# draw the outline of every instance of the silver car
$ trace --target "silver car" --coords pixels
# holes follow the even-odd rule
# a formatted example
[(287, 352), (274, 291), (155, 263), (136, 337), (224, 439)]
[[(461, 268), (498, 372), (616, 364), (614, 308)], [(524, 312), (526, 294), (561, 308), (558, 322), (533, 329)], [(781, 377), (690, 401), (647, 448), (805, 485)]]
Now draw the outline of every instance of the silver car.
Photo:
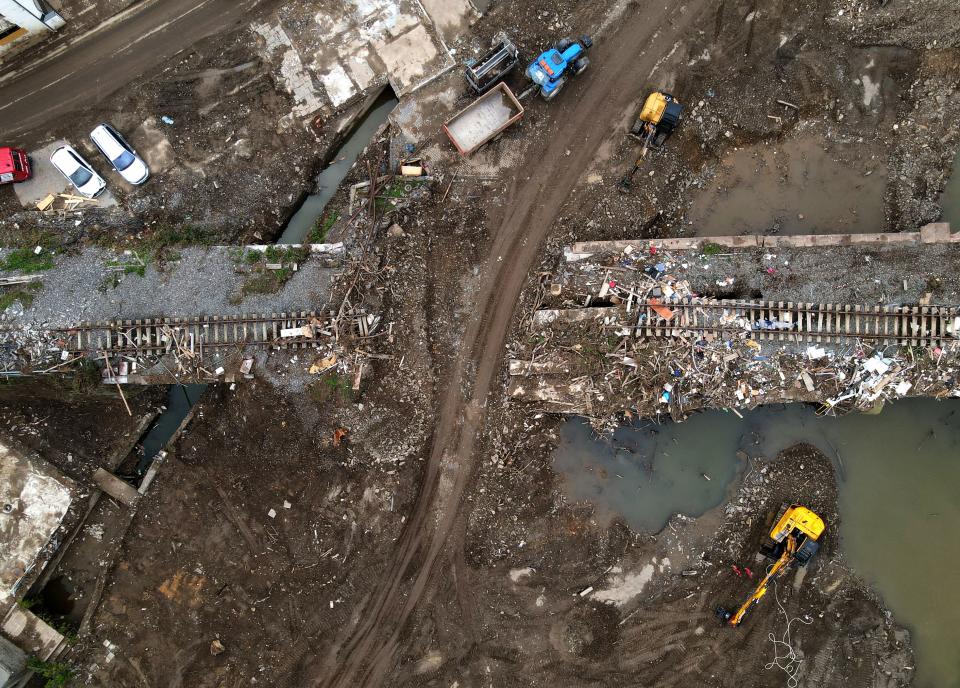
[(143, 184), (149, 177), (149, 170), (146, 164), (120, 134), (110, 124), (104, 123), (95, 128), (90, 135), (93, 142), (114, 168), (127, 182), (133, 185)]
[(70, 181), (79, 194), (88, 198), (93, 198), (100, 195), (106, 189), (106, 183), (102, 177), (96, 173), (86, 160), (81, 156), (77, 152), (72, 146), (64, 145), (55, 150), (50, 157), (50, 161), (59, 172)]

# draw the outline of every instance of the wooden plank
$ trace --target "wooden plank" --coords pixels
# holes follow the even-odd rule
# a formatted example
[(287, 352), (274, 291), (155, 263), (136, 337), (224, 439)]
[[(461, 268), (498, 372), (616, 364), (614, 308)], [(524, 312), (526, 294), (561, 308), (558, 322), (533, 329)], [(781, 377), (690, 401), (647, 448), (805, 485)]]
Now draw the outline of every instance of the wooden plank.
[(134, 506), (137, 502), (140, 495), (134, 487), (112, 474), (102, 468), (98, 468), (94, 474), (93, 479), (96, 485), (104, 492), (126, 506)]

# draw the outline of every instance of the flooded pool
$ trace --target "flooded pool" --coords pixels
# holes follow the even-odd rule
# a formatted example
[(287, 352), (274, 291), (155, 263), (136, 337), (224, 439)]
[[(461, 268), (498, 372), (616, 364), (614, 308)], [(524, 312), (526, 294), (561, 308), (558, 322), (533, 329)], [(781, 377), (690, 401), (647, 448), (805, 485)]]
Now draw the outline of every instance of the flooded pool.
[(941, 198), (941, 203), (942, 211), (940, 221), (945, 222), (949, 222), (955, 229), (960, 228), (960, 155), (958, 155), (954, 162), (950, 178), (948, 180)]
[(363, 150), (367, 146), (379, 127), (385, 122), (398, 101), (388, 89), (374, 104), (334, 156), (334, 160), (317, 177), (317, 192), (307, 197), (301, 206), (289, 221), (277, 243), (282, 244), (295, 244), (307, 241), (312, 229), (323, 214), (324, 209)]
[(651, 425), (648, 421), (617, 431), (611, 443), (592, 439), (586, 426), (576, 420), (565, 425), (554, 468), (564, 476), (565, 490), (571, 499), (593, 501), (601, 514), (620, 514), (633, 528), (660, 529), (672, 510), (695, 516), (720, 503), (744, 466), (736, 452), (742, 448), (752, 456), (775, 456), (779, 451), (800, 441), (811, 443), (833, 458), (840, 480), (841, 544), (855, 570), (877, 588), (898, 621), (912, 630), (917, 658), (916, 688), (960, 688), (960, 550), (960, 497), (960, 400), (939, 401), (903, 400), (874, 416), (856, 414), (840, 418), (818, 418), (811, 407), (796, 405), (760, 408), (739, 419), (733, 414), (716, 411), (700, 414), (681, 424)]
[(825, 234), (883, 232), (888, 228), (884, 213), (886, 170), (881, 155), (871, 153), (869, 144), (843, 144), (829, 143), (817, 137), (791, 139), (781, 144), (761, 144), (736, 151), (721, 162), (720, 170), (707, 188), (695, 198), (688, 218), (694, 233), (699, 236), (759, 234)]

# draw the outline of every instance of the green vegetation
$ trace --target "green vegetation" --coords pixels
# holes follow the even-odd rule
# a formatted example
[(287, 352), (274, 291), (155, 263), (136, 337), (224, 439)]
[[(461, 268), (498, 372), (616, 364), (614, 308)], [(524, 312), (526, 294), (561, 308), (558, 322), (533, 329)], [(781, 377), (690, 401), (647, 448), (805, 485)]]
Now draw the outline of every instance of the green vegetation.
[(42, 288), (42, 283), (38, 282), (34, 282), (10, 290), (0, 294), (0, 312), (4, 311), (15, 302), (19, 301), (25, 309), (31, 306), (35, 297), (35, 293)]
[(405, 198), (404, 182), (398, 181), (393, 181), (376, 197), (376, 205), (378, 209), (383, 210), (392, 208), (395, 204), (395, 199)]
[[(269, 294), (278, 292), (283, 286), (294, 274), (293, 264), (301, 265), (309, 256), (309, 248), (303, 247), (296, 248), (279, 245), (269, 245), (265, 251), (249, 250), (234, 257), (235, 261), (250, 267), (251, 271), (241, 288), (239, 294), (235, 294), (231, 300), (235, 305), (241, 302), (244, 297), (250, 294)], [(283, 267), (277, 269), (268, 269), (266, 264), (278, 264)]]
[(64, 243), (65, 235), (50, 230), (20, 226), (15, 228), (12, 222), (0, 228), (0, 246), (11, 248), (28, 248), (32, 250), (38, 245), (49, 251), (62, 247)]
[(34, 249), (26, 248), (20, 248), (12, 251), (7, 255), (3, 259), (0, 263), (0, 270), (7, 271), (18, 271), (25, 274), (32, 274), (51, 269), (53, 266), (52, 252), (44, 248), (38, 255)]
[(44, 684), (44, 688), (61, 688), (69, 682), (73, 676), (73, 670), (65, 663), (43, 661), (35, 657), (31, 657), (28, 661), (27, 666), (30, 670), (34, 671), (38, 676), (46, 680)]
[(323, 404), (327, 402), (336, 400), (347, 401), (351, 400), (353, 395), (352, 385), (348, 377), (338, 372), (332, 372), (321, 379), (311, 384), (308, 388), (308, 392), (312, 400), (319, 404)]
[(137, 243), (135, 252), (144, 257), (144, 262), (154, 261), (161, 262), (179, 259), (179, 253), (175, 249), (191, 246), (212, 246), (215, 242), (216, 236), (208, 230), (194, 225), (187, 224), (180, 226), (163, 226), (151, 229), (144, 238)]
[(318, 219), (314, 225), (309, 236), (309, 243), (324, 243), (332, 226), (336, 223), (339, 218), (339, 213), (335, 211)]
[(723, 250), (721, 246), (715, 243), (709, 242), (702, 245), (701, 249), (701, 253), (706, 256), (714, 256), (720, 254)]
[(141, 277), (145, 276), (146, 267), (148, 261), (143, 260), (136, 251), (132, 251), (132, 260), (122, 259), (116, 259), (108, 261), (105, 265), (109, 268), (122, 268), (122, 274), (127, 275), (134, 274)]

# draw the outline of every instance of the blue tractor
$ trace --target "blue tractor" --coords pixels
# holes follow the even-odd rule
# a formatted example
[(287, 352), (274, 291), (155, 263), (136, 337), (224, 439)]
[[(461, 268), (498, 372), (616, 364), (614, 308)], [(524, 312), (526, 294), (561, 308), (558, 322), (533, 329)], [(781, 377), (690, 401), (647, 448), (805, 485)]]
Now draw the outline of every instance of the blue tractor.
[(583, 72), (589, 64), (589, 60), (586, 54), (593, 44), (589, 36), (582, 36), (576, 40), (565, 38), (561, 40), (553, 47), (545, 51), (533, 62), (529, 65), (526, 71), (527, 76), (540, 88), (541, 95), (548, 100), (553, 99), (570, 78)]

